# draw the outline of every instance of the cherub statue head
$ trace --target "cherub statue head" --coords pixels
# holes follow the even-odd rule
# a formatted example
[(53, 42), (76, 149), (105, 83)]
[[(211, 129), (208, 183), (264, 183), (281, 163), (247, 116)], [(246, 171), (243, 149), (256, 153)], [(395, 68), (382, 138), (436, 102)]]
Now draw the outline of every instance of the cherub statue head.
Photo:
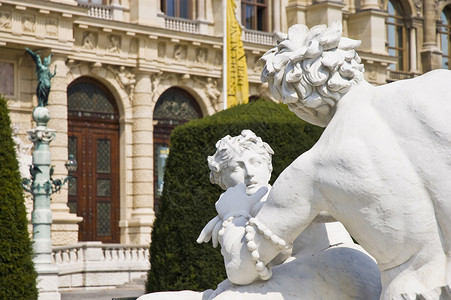
[(215, 184), (218, 184), (221, 188), (226, 189), (240, 183), (246, 183), (246, 194), (252, 194), (257, 191), (260, 187), (267, 186), (271, 175), (272, 169), (271, 157), (274, 152), (268, 144), (264, 142), (250, 130), (243, 130), (240, 135), (233, 137), (227, 135), (216, 143), (217, 150), (214, 155), (208, 157), (208, 163), (210, 170), (210, 181)]
[(261, 82), (268, 82), (272, 94), (276, 99), (281, 100), (300, 118), (315, 125), (325, 127), (333, 116), (336, 104), (342, 96), (348, 92), (352, 85), (360, 83), (363, 79), (363, 66), (359, 57), (355, 50), (360, 45), (360, 41), (342, 37), (342, 23), (336, 22), (329, 26), (323, 25), (314, 26), (310, 30), (304, 25), (298, 24), (289, 28), (288, 35), (278, 34), (278, 45), (264, 54), (262, 58), (266, 63), (261, 76)]

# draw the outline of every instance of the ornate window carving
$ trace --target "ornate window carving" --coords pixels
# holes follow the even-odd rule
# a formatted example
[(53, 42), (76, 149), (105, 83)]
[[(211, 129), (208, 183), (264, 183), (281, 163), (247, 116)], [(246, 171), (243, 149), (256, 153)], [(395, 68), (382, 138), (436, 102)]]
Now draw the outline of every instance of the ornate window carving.
[(110, 99), (112, 98), (104, 87), (91, 80), (81, 78), (73, 83), (68, 88), (68, 111), (69, 115), (77, 117), (83, 117), (104, 119), (117, 120), (118, 117), (114, 106)]
[(181, 89), (177, 88), (171, 88), (162, 94), (156, 105), (154, 112), (154, 120), (158, 120), (158, 124), (164, 124), (176, 126), (177, 125), (183, 123), (192, 119), (196, 119), (200, 117), (200, 110), (193, 100), (191, 95), (185, 91)]

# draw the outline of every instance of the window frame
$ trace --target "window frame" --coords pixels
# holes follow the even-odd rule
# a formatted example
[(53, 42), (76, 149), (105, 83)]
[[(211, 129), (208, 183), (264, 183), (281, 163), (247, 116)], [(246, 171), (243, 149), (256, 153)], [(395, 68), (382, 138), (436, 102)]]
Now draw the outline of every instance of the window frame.
[[(251, 30), (267, 32), (268, 30), (268, 0), (241, 0), (241, 17), (242, 25), (247, 29)], [(250, 7), (253, 11), (254, 17), (249, 27), (246, 17), (246, 7)], [(259, 9), (263, 10), (259, 21)], [(258, 24), (261, 22), (262, 25)], [(260, 29), (259, 26), (260, 25)]]
[[(437, 30), (440, 35), (440, 48), (442, 52), (442, 68), (445, 69), (451, 69), (451, 7), (446, 6), (442, 11), (440, 17), (440, 24), (437, 28)], [(447, 49), (444, 49), (442, 41), (444, 37), (445, 38), (447, 42)], [(447, 61), (447, 67), (444, 66), (444, 61), (446, 57)], [(446, 20), (443, 20), (443, 16), (444, 16)]]
[[(194, 15), (194, 3), (196, 3), (192, 0), (161, 0), (161, 10), (166, 16), (185, 19), (193, 19)], [(168, 1), (172, 1), (174, 4), (174, 13), (172, 14), (168, 14)], [(187, 2), (188, 11), (186, 12), (186, 16), (182, 16), (183, 11), (182, 13), (181, 5), (183, 2)]]
[[(385, 22), (386, 26), (386, 48), (389, 56), (398, 58), (398, 63), (394, 65), (389, 65), (389, 68), (395, 71), (408, 72), (409, 68), (409, 36), (408, 36), (406, 20), (404, 12), (401, 3), (393, 0), (389, 0), (387, 3), (387, 11), (388, 15)], [(390, 45), (390, 28), (392, 25), (394, 28), (393, 32), (395, 45)], [(389, 4), (393, 6), (394, 14), (390, 14)], [(395, 55), (390, 54), (391, 50), (395, 51)], [(402, 39), (400, 43), (400, 38)]]

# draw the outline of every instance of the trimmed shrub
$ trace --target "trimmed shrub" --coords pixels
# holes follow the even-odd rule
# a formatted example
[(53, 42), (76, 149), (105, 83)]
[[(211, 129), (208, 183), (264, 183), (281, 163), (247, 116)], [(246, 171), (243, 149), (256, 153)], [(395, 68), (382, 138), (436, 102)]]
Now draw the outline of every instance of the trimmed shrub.
[(214, 155), (216, 142), (227, 134), (234, 136), (239, 135), (243, 129), (251, 129), (274, 149), (273, 162), (274, 169), (271, 179), (271, 184), (285, 168), (298, 156), (312, 147), (321, 134), (323, 129), (304, 122), (294, 115), (285, 105), (262, 101), (258, 101), (234, 107), (205, 118), (192, 121), (176, 128), (171, 135), (171, 146), (164, 177), (164, 188), (152, 233), (152, 240), (150, 248), (150, 260), (151, 264), (146, 285), (147, 292), (178, 290), (196, 290), (215, 289), (218, 283), (226, 278), (223, 260), (219, 249), (214, 249), (211, 244), (197, 244), (196, 240), (204, 225), (217, 214), (214, 205), (222, 192), (221, 188), (210, 183), (207, 156)]
[(32, 249), (27, 226), (27, 219), (22, 187), (21, 181), (12, 134), (6, 100), (0, 96), (0, 212), (0, 299), (37, 299), (37, 295), (36, 280), (37, 276), (32, 259)]

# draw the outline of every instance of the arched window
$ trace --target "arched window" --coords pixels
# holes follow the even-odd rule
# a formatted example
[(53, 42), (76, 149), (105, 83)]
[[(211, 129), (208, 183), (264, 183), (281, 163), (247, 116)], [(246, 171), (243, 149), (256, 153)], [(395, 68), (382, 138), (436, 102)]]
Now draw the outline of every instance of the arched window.
[(197, 119), (202, 117), (200, 108), (193, 96), (181, 88), (173, 87), (164, 92), (157, 101), (153, 114), (154, 126), (154, 134), (153, 132), (154, 143), (154, 210), (158, 211), (158, 203), (163, 191), (163, 179), (165, 163), (169, 153), (169, 140), (170, 134), (175, 127), (188, 121), (193, 119)]
[(267, 25), (268, 26), (266, 21), (268, 17), (267, 14), (267, 0), (242, 0), (241, 5), (242, 23), (245, 27), (247, 29), (262, 31), (268, 31)]
[(398, 71), (407, 72), (409, 67), (408, 64), (408, 53), (407, 49), (408, 45), (405, 21), (404, 18), (404, 13), (400, 4), (396, 1), (388, 1), (387, 12), (388, 10), (388, 17), (386, 21), (387, 37), (386, 45), (389, 56), (395, 57), (398, 63), (389, 65), (389, 68), (394, 71)]
[(188, 19), (192, 19), (193, 17), (193, 13), (194, 9), (192, 0), (161, 0), (161, 8), (164, 13), (168, 16), (172, 17), (176, 17)]
[(450, 36), (451, 38), (451, 10), (448, 6), (441, 12), (441, 24), (439, 27), (440, 39), (442, 54), (442, 68), (447, 69), (451, 69), (450, 65), (451, 53)]

